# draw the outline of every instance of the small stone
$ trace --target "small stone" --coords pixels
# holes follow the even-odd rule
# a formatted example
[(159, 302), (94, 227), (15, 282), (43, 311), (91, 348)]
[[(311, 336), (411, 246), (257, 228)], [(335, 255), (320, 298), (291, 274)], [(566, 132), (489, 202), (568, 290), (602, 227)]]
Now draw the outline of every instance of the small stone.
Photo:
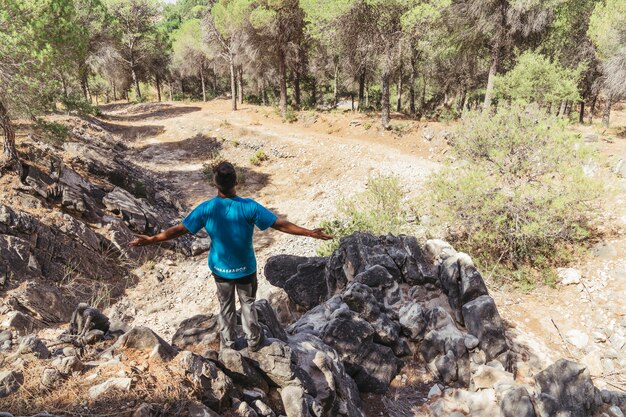
[(479, 343), (479, 339), (474, 336), (470, 334), (469, 334), (465, 336), (464, 341), (465, 347), (469, 350), (471, 350), (477, 347)]
[(624, 415), (620, 408), (618, 406), (612, 405), (614, 406), (609, 407), (608, 412), (611, 417), (624, 417)]
[(609, 374), (615, 371), (615, 367), (613, 362), (614, 361), (608, 358), (604, 358), (603, 360), (602, 358), (602, 367), (604, 371), (604, 373)]
[(117, 389), (123, 391), (129, 391), (132, 382), (132, 378), (112, 378), (100, 384), (94, 386), (89, 389), (88, 394), (91, 399), (96, 399), (107, 392), (112, 389)]
[(580, 283), (581, 275), (579, 271), (573, 268), (557, 268), (557, 273), (560, 279), (560, 285), (567, 285), (576, 284)]
[(512, 385), (514, 382), (513, 374), (500, 369), (485, 365), (480, 365), (472, 375), (471, 379), (473, 384), (474, 389), (478, 390), (481, 389), (489, 389), (499, 384), (507, 383)]
[(588, 344), (589, 340), (588, 335), (581, 331), (576, 329), (573, 329), (566, 332), (566, 339), (569, 343), (573, 345), (579, 349), (583, 349)]
[(594, 342), (599, 343), (601, 343), (606, 342), (607, 338), (605, 334), (601, 332), (596, 332), (598, 331), (594, 332), (593, 331), (592, 335)]
[(617, 249), (612, 245), (606, 242), (600, 242), (594, 246), (591, 250), (593, 256), (603, 259), (608, 259), (613, 258), (617, 256)]
[(41, 383), (43, 387), (50, 389), (56, 388), (60, 384), (62, 380), (62, 376), (60, 372), (56, 369), (52, 368), (48, 368), (43, 371), (41, 378)]
[(440, 396), (442, 393), (442, 392), (438, 384), (436, 384), (432, 386), (428, 393), (428, 397), (429, 399), (436, 396)]
[(614, 333), (609, 339), (610, 342), (614, 349), (619, 350), (618, 351), (622, 349), (622, 348), (626, 342), (626, 338), (625, 338), (621, 335), (617, 333)]
[(15, 371), (2, 371), (0, 374), (0, 398), (7, 396), (12, 393), (16, 391), (19, 387), (21, 383), (22, 379), (22, 375)]
[(189, 405), (188, 409), (189, 417), (219, 417), (219, 414), (215, 412), (205, 405), (203, 404), (194, 402)]
[(603, 371), (602, 363), (602, 359), (599, 350), (594, 350), (586, 355), (581, 359), (581, 363), (585, 365), (589, 371), (592, 376), (596, 377), (602, 375)]
[(621, 321), (620, 324), (622, 327), (626, 327), (626, 316), (623, 316)]

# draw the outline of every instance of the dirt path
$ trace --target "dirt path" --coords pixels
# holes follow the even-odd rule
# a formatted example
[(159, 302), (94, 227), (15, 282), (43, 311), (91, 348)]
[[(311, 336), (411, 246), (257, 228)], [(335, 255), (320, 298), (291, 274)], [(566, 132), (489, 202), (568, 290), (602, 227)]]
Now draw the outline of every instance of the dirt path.
[[(112, 105), (106, 108), (106, 127), (123, 137), (136, 152), (136, 162), (166, 179), (172, 190), (188, 208), (215, 194), (203, 173), (203, 163), (212, 158), (226, 158), (241, 168), (246, 180), (239, 193), (253, 198), (293, 221), (312, 228), (332, 215), (338, 198), (363, 190), (369, 175), (398, 175), (411, 195), (417, 194), (425, 177), (441, 165), (437, 162), (447, 150), (443, 138), (449, 127), (443, 124), (398, 121), (394, 131), (378, 131), (371, 117), (350, 113), (315, 114), (302, 112), (297, 123), (285, 123), (270, 109), (245, 104), (238, 112), (229, 111), (229, 102), (218, 100), (213, 102), (188, 104), (172, 103), (133, 105)], [(626, 384), (623, 380), (626, 363), (625, 347), (620, 341), (626, 327), (624, 304), (626, 297), (626, 240), (623, 235), (614, 234), (606, 243), (574, 265), (582, 274), (582, 283), (577, 286), (551, 288), (545, 287), (527, 294), (498, 288), (496, 277), (490, 277), (490, 289), (504, 318), (511, 324), (512, 332), (522, 346), (527, 344), (538, 362), (546, 364), (557, 357), (569, 357), (576, 360), (594, 360), (600, 371), (599, 386), (616, 389)], [(216, 302), (212, 286), (207, 282), (206, 259), (201, 256), (178, 264), (160, 265), (156, 268), (170, 278), (157, 286), (152, 276), (157, 270), (147, 271), (147, 279), (129, 293), (126, 302), (136, 305), (136, 322), (147, 324), (169, 336), (180, 320), (194, 314), (214, 311)], [(309, 256), (314, 255), (318, 242), (269, 231), (256, 234), (256, 246), (261, 270), (267, 258), (279, 252)], [(626, 222), (626, 180), (615, 179), (616, 185), (607, 211), (618, 224)], [(626, 154), (624, 139), (618, 142), (599, 144), (605, 154)], [(565, 341), (574, 329), (587, 335), (589, 341), (580, 349)], [(259, 148), (269, 155), (269, 160), (256, 167), (249, 160)], [(267, 297), (273, 289), (262, 278), (259, 292), (261, 297)], [(594, 352), (601, 352), (599, 363)], [(435, 135), (431, 142), (423, 138)]]

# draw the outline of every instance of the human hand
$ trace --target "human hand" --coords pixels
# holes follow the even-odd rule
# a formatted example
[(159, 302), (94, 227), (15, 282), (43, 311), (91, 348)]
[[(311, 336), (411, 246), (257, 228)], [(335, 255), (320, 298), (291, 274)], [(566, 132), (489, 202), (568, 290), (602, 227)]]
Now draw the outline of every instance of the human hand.
[(317, 228), (312, 230), (309, 236), (316, 239), (325, 240), (330, 240), (334, 237), (325, 233), (323, 228)]
[(130, 242), (129, 245), (131, 247), (144, 246), (152, 244), (152, 237), (145, 235), (135, 235), (135, 239)]

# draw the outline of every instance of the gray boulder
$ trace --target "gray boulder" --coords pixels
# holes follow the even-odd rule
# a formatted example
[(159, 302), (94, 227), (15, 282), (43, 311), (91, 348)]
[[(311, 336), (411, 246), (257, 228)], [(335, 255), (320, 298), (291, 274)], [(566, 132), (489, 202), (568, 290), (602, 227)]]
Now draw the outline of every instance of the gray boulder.
[(542, 409), (547, 410), (549, 414), (561, 412), (569, 413), (570, 417), (584, 417), (593, 415), (597, 407), (596, 398), (596, 389), (593, 385), (589, 371), (582, 365), (564, 359), (560, 359), (536, 375), (535, 379), (541, 390), (541, 396), (538, 398)]
[(121, 215), (123, 219), (131, 229), (137, 232), (142, 233), (152, 232), (158, 224), (156, 220), (157, 216), (152, 208), (146, 203), (139, 200), (123, 188), (119, 187), (115, 187), (112, 191), (105, 196), (102, 200), (107, 209), (116, 214)]
[(226, 348), (220, 350), (218, 359), (223, 368), (224, 372), (236, 383), (248, 387), (255, 388), (259, 388), (265, 392), (269, 390), (268, 384), (261, 373), (249, 363), (249, 361), (238, 351)]
[(425, 321), (422, 308), (420, 304), (413, 302), (409, 302), (401, 307), (399, 314), (399, 322), (402, 327), (402, 332), (412, 341), (418, 341), (423, 337), (423, 333), (426, 327), (426, 321)]
[(270, 339), (268, 338), (263, 346), (256, 352), (249, 351), (248, 356), (253, 366), (259, 370), (265, 377), (269, 381), (275, 386), (282, 387), (293, 384), (296, 380), (296, 360), (290, 347), (284, 342), (277, 339)]
[(136, 327), (124, 334), (108, 349), (102, 355), (109, 355), (115, 352), (127, 349), (133, 349), (149, 353), (151, 359), (169, 360), (175, 356), (175, 350), (164, 340), (150, 329), (146, 327)]
[(468, 332), (479, 339), (479, 347), (486, 353), (487, 361), (495, 359), (501, 354), (509, 349), (505, 336), (504, 324), (498, 312), (493, 298), (487, 295), (483, 295), (463, 305), (462, 310), (463, 319)]
[(527, 389), (521, 386), (517, 386), (506, 393), (503, 398), (500, 404), (500, 409), (502, 417), (534, 417), (536, 416), (533, 404)]
[(268, 337), (278, 339), (284, 342), (288, 342), (287, 335), (278, 318), (274, 309), (268, 300), (264, 299), (260, 299), (255, 302), (255, 306), (258, 314), (259, 322), (264, 329), (265, 333)]
[(0, 398), (5, 397), (18, 390), (20, 386), (23, 382), (23, 378), (21, 373), (16, 371), (10, 371), (0, 371)]
[(172, 339), (172, 344), (180, 349), (187, 349), (193, 346), (203, 345), (206, 346), (218, 340), (219, 330), (218, 316), (211, 314), (206, 315), (202, 314), (184, 320), (181, 322)]
[(307, 309), (313, 308), (326, 300), (329, 295), (325, 276), (326, 258), (309, 258), (306, 263), (301, 263), (297, 268), (297, 272), (293, 275), (285, 282), (283, 287), (286, 292), (295, 303)]
[(463, 253), (458, 253), (447, 258), (442, 264), (440, 278), (441, 285), (448, 297), (448, 301), (455, 314), (455, 319), (463, 325), (462, 306), (465, 304), (483, 295), (488, 295), (487, 288), (480, 274), (477, 270), (469, 256)]
[(50, 352), (44, 343), (38, 338), (34, 335), (30, 335), (22, 338), (18, 347), (17, 352), (19, 354), (32, 354), (36, 356), (40, 359), (46, 359), (50, 358)]
[(215, 410), (221, 410), (230, 406), (231, 400), (235, 393), (235, 387), (232, 380), (212, 362), (198, 355), (188, 351), (183, 351), (176, 357), (176, 361), (182, 368), (196, 386), (200, 389), (203, 403)]

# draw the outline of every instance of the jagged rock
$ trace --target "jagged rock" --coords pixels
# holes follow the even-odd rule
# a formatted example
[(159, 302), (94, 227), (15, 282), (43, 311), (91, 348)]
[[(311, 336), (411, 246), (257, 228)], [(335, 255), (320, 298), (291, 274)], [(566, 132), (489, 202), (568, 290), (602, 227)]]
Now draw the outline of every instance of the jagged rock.
[(557, 412), (569, 412), (570, 417), (585, 417), (593, 414), (596, 409), (596, 390), (592, 382), (589, 372), (585, 367), (565, 359), (561, 359), (536, 375), (535, 379), (541, 390), (541, 395), (539, 399), (543, 409), (547, 411), (548, 415), (552, 415)]
[(433, 397), (440, 396), (442, 393), (441, 389), (439, 386), (439, 384), (434, 384), (431, 388), (428, 393), (428, 397), (429, 399)]
[(13, 311), (8, 317), (2, 325), (5, 327), (12, 329), (19, 335), (24, 335), (32, 333), (39, 326), (36, 320), (30, 316), (18, 311)]
[(402, 281), (410, 285), (414, 285), (421, 282), (420, 269), (417, 261), (422, 255), (422, 251), (415, 237), (402, 235), (398, 236), (388, 235), (381, 239), (386, 251), (400, 270)]
[(284, 282), (283, 288), (295, 303), (307, 309), (313, 308), (327, 299), (329, 295), (325, 276), (326, 258), (309, 258), (307, 262), (297, 265), (297, 272)]
[(525, 387), (518, 386), (508, 391), (500, 403), (500, 409), (502, 417), (534, 417), (536, 416), (532, 401), (528, 392)]
[(41, 378), (41, 382), (42, 386), (48, 389), (53, 389), (57, 387), (62, 383), (63, 377), (61, 373), (57, 369), (51, 368), (46, 368), (43, 372)]
[(496, 307), (494, 300), (489, 295), (483, 295), (463, 305), (462, 310), (463, 319), (468, 332), (478, 338), (480, 342), (479, 345), (481, 350), (485, 351), (488, 361), (496, 358), (508, 349), (504, 331), (504, 325)]
[(258, 417), (258, 415), (254, 409), (247, 403), (244, 401), (245, 402), (240, 402), (238, 408), (237, 406), (236, 412), (239, 417)]
[(50, 356), (50, 352), (44, 343), (38, 338), (34, 335), (30, 335), (22, 338), (18, 347), (17, 352), (20, 354), (33, 354), (40, 359), (48, 359)]
[(63, 223), (59, 226), (59, 230), (72, 237), (94, 251), (98, 251), (102, 249), (104, 245), (104, 238), (93, 231), (84, 223), (67, 214), (63, 214)]
[(355, 234), (342, 238), (339, 247), (328, 260), (326, 271), (326, 277), (328, 285), (328, 294), (332, 295), (346, 287), (348, 283), (353, 281), (354, 277), (368, 268), (374, 265), (379, 265), (388, 270), (394, 280), (401, 281), (401, 272), (395, 262), (387, 252), (380, 240), (372, 235), (364, 233), (355, 233)]
[(279, 288), (283, 288), (288, 279), (297, 273), (297, 269), (299, 265), (307, 262), (309, 258), (307, 257), (288, 255), (277, 255), (269, 258), (264, 268), (264, 275), (270, 284)]
[(463, 305), (483, 295), (489, 295), (486, 286), (480, 274), (477, 270), (471, 259), (467, 254), (462, 253), (458, 253), (449, 257), (443, 262), (440, 276), (440, 280), (442, 287), (448, 296), (448, 301), (455, 314), (455, 318), (459, 323), (463, 324), (463, 318), (461, 309)]
[(59, 357), (53, 360), (51, 364), (54, 368), (58, 370), (62, 375), (70, 375), (75, 372), (79, 372), (83, 370), (84, 366), (82, 362), (78, 357), (74, 356), (68, 356), (66, 357)]
[(268, 417), (276, 417), (276, 415), (272, 409), (266, 404), (262, 401), (258, 399), (254, 400), (251, 404), (252, 406), (259, 416)]
[(403, 333), (412, 341), (419, 341), (423, 336), (423, 332), (426, 327), (426, 322), (424, 318), (422, 309), (419, 303), (410, 302), (402, 306), (399, 313), (399, 323), (401, 324)]
[(91, 387), (88, 391), (88, 396), (93, 400), (97, 399), (113, 390), (129, 391), (131, 387), (132, 379), (130, 378), (111, 378), (106, 381), (100, 384)]
[(205, 405), (197, 402), (192, 402), (188, 407), (189, 417), (219, 417), (220, 415)]
[(310, 334), (303, 333), (290, 337), (289, 344), (295, 354), (299, 368), (309, 376), (315, 386), (315, 401), (322, 406), (324, 416), (331, 417), (337, 416), (356, 417), (364, 417), (361, 408), (361, 402), (357, 386), (353, 379), (346, 372), (337, 352), (324, 343), (318, 338)]
[(129, 226), (133, 230), (140, 233), (152, 232), (157, 224), (156, 215), (153, 210), (145, 203), (139, 200), (123, 188), (119, 187), (115, 187), (112, 192), (108, 193), (103, 199), (105, 206), (113, 213), (121, 215), (123, 219)]
[(267, 383), (264, 378), (257, 369), (250, 365), (250, 364), (239, 351), (226, 348), (219, 351), (219, 361), (223, 366), (224, 372), (236, 383), (249, 387), (255, 387), (267, 392), (269, 388)]
[(218, 319), (217, 315), (209, 314), (207, 315), (197, 315), (185, 320), (181, 322), (172, 339), (172, 344), (181, 349), (187, 349), (193, 346), (202, 345), (208, 345), (218, 340), (219, 329)]
[(459, 379), (458, 374), (458, 366), (456, 358), (453, 352), (450, 350), (444, 355), (440, 355), (435, 359), (434, 364), (438, 374), (441, 378), (444, 384), (448, 385), (453, 382)]
[(278, 339), (284, 342), (287, 342), (287, 335), (278, 318), (274, 309), (268, 300), (260, 299), (255, 302), (255, 307), (257, 311), (259, 322), (263, 327), (267, 337)]
[(168, 360), (175, 356), (175, 350), (164, 340), (150, 329), (146, 327), (136, 327), (123, 335), (105, 352), (109, 354), (116, 351), (127, 349), (135, 349), (141, 351), (150, 352), (150, 359)]
[(384, 288), (391, 287), (395, 282), (390, 274), (387, 269), (380, 265), (374, 265), (369, 267), (362, 272), (358, 274), (354, 278), (354, 282), (360, 283), (373, 288), (376, 287), (380, 287)]
[(578, 284), (581, 279), (581, 275), (579, 271), (573, 268), (557, 268), (558, 276), (560, 280), (559, 282), (561, 285), (565, 285)]
[(514, 380), (513, 374), (497, 368), (486, 365), (481, 365), (472, 373), (471, 380), (474, 389), (479, 390), (477, 389), (493, 388), (499, 384), (513, 384)]
[(419, 272), (418, 280), (412, 284), (424, 285), (425, 284), (438, 284), (439, 280), (439, 272), (441, 264), (449, 257), (457, 253), (447, 242), (436, 239), (426, 240), (426, 242), (423, 249), (414, 254), (417, 264)]
[(213, 363), (194, 353), (187, 351), (182, 351), (176, 358), (177, 362), (191, 379), (194, 384), (201, 388), (203, 402), (212, 408), (218, 410), (230, 406), (230, 400), (234, 393), (235, 388), (231, 379), (225, 374)]
[(23, 377), (21, 373), (16, 371), (0, 371), (0, 398), (5, 397), (18, 390), (23, 381)]
[(286, 343), (276, 339), (271, 339), (267, 338), (265, 344), (256, 352), (250, 351), (248, 354), (253, 366), (259, 369), (262, 373), (270, 382), (279, 387), (283, 387), (291, 384), (296, 380), (295, 369), (295, 361), (292, 350)]
[(287, 417), (314, 417), (321, 416), (321, 411), (318, 404), (315, 404), (310, 396), (306, 394), (305, 390), (301, 386), (293, 385), (282, 388), (280, 393), (282, 401)]
[(43, 172), (35, 166), (31, 165), (26, 165), (26, 176), (24, 182), (32, 187), (33, 190), (42, 197), (47, 198), (52, 197), (51, 193), (52, 193), (51, 187), (55, 182), (51, 177)]
[(339, 310), (324, 327), (320, 336), (323, 342), (336, 350), (339, 354), (349, 375), (353, 377), (360, 391), (367, 392), (384, 393), (387, 389), (391, 380), (397, 374), (399, 363), (391, 348), (373, 342), (375, 332), (374, 328), (365, 320), (359, 317), (358, 313), (348, 310)]
[(356, 312), (370, 323), (377, 319), (381, 313), (380, 307), (377, 301), (373, 295), (373, 292), (371, 288), (362, 284), (354, 282), (348, 286), (342, 295), (343, 302), (346, 303), (351, 310)]

